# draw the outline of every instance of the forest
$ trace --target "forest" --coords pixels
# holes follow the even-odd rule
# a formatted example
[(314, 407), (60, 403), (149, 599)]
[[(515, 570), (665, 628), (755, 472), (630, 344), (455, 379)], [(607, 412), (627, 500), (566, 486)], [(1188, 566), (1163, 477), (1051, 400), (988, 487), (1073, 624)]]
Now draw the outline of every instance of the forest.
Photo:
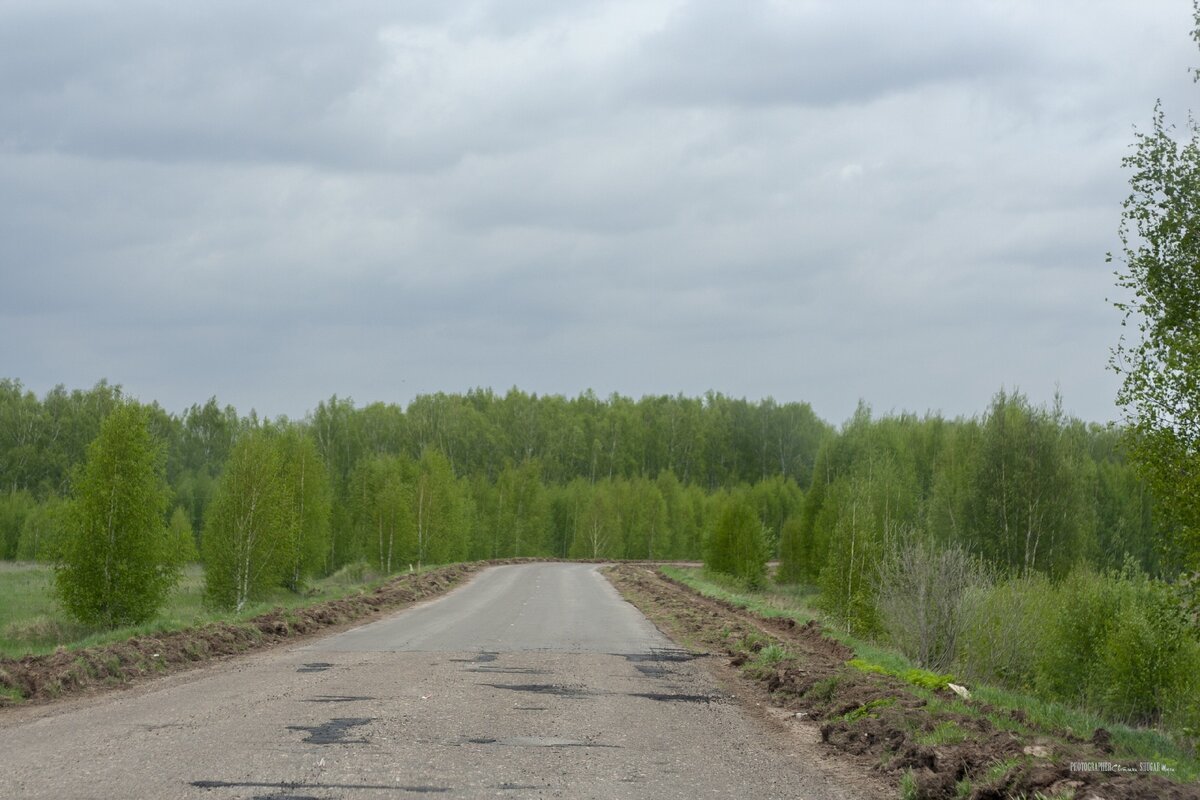
[[(1059, 409), (1034, 408), (1022, 395), (999, 392), (982, 416), (966, 419), (896, 414), (875, 419), (864, 405), (839, 429), (819, 419), (806, 403), (751, 402), (711, 392), (703, 397), (539, 396), (513, 389), (502, 395), (487, 390), (419, 396), (406, 406), (379, 403), (358, 407), (350, 399), (330, 398), (301, 420), (263, 420), (212, 399), (174, 415), (153, 404), (144, 406), (151, 434), (161, 445), (169, 497), (166, 522), (193, 537), (196, 554), (206, 553), (205, 534), (240, 469), (245, 478), (267, 471), (286, 484), (288, 471), (308, 467), (308, 507), (302, 559), (290, 566), (290, 584), (365, 559), (388, 573), (422, 562), (521, 556), (700, 559), (715, 507), (731, 496), (745, 497), (757, 512), (770, 557), (782, 558), (784, 578), (817, 583), (828, 564), (836, 562), (851, 581), (885, 541), (917, 530), (939, 544), (957, 543), (1004, 569), (1062, 576), (1078, 561), (1109, 569), (1131, 560), (1152, 575), (1175, 574), (1183, 562), (1156, 520), (1148, 491), (1122, 453), (1119, 430), (1067, 418)], [(73, 477), (107, 414), (127, 401), (119, 387), (102, 382), (88, 390), (56, 388), (39, 398), (15, 380), (2, 380), (0, 392), (0, 557), (53, 561)]]
[[(349, 569), (385, 576), (434, 564), (515, 557), (694, 560), (746, 588), (762, 587), (775, 560), (774, 581), (803, 588), (832, 625), (897, 648), (915, 663), (1101, 710), (1123, 720), (1188, 726), (1200, 720), (1200, 676), (1194, 547), (1157, 508), (1152, 492), (1126, 453), (1127, 431), (1071, 419), (1060, 406), (1036, 407), (1019, 393), (999, 390), (983, 413), (969, 419), (899, 413), (876, 417), (865, 404), (839, 427), (824, 422), (804, 403), (751, 402), (711, 392), (702, 397), (541, 396), (513, 390), (418, 396), (405, 407), (332, 397), (301, 420), (266, 420), (211, 399), (177, 414), (134, 400), (106, 381), (86, 390), (57, 387), (39, 398), (13, 379), (0, 384), (0, 557), (54, 564), (58, 598), (76, 620), (104, 629), (150, 620), (187, 563), (202, 563), (207, 605), (236, 612), (279, 590), (302, 594), (313, 582)], [(115, 528), (144, 531), (138, 543), (113, 545)], [(124, 548), (124, 580), (109, 571), (113, 548)], [(118, 493), (127, 516), (114, 517)]]

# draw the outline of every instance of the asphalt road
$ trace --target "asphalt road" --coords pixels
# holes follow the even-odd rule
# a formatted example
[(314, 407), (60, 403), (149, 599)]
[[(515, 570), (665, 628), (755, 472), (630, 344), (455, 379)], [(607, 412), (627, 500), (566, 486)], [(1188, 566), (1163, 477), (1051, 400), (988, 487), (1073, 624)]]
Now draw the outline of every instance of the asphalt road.
[(16, 709), (0, 715), (0, 798), (347, 798), (368, 800), (419, 796), (535, 798), (838, 798), (854, 796), (829, 773), (811, 765), (820, 759), (815, 749), (742, 706), (719, 688), (703, 659), (691, 659), (618, 595), (591, 564), (533, 564), (493, 568), (438, 600), (344, 633), (165, 678), (138, 689), (41, 708)]

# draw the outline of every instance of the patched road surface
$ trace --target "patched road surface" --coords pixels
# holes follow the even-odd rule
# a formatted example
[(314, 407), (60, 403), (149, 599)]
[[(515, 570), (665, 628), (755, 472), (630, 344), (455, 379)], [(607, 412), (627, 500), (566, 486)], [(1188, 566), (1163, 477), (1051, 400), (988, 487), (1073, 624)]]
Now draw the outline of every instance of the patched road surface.
[(701, 662), (664, 637), (611, 587), (592, 564), (530, 564), (491, 568), (445, 597), (341, 634), (165, 678), (138, 689), (41, 708), (20, 708), (0, 714), (4, 746), (0, 798), (291, 798), (394, 798), (428, 796), (452, 798), (839, 798), (855, 796), (828, 774), (810, 766), (804, 743), (786, 735), (724, 694)]

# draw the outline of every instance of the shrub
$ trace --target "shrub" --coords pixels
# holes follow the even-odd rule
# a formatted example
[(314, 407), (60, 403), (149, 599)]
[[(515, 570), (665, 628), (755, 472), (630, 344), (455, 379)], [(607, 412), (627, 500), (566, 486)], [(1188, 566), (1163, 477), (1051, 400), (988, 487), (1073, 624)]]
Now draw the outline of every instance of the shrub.
[(1031, 688), (1035, 675), (1035, 659), (1042, 649), (1049, 617), (1055, 613), (1055, 589), (1048, 578), (1036, 573), (1029, 576), (968, 588), (962, 599), (962, 627), (960, 632), (957, 663), (961, 672), (975, 680), (1020, 688)]
[(967, 590), (989, 581), (981, 565), (957, 545), (938, 551), (932, 546), (917, 539), (895, 547), (880, 561), (875, 580), (875, 600), (878, 616), (887, 635), (900, 650), (922, 666), (937, 670), (948, 668), (954, 660), (964, 619), (961, 609), (963, 598)]

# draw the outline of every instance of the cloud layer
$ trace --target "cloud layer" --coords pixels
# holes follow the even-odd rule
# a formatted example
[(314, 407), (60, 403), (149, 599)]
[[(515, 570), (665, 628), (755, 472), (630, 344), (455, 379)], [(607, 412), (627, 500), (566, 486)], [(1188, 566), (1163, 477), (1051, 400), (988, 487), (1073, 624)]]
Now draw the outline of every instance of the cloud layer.
[(38, 391), (106, 378), (176, 411), (213, 394), (246, 410), (299, 416), (329, 394), (405, 402), (418, 392), (518, 385), (535, 392), (699, 393), (710, 388), (741, 396), (810, 401), (827, 419), (843, 420), (861, 397), (877, 408), (974, 414), (1002, 384), (1045, 401), (1058, 385), (1070, 410), (1091, 420), (1113, 419), (1115, 380), (1104, 367), (1119, 328), (1108, 264), (1126, 181), (1119, 162), (1157, 97), (1181, 121), (1195, 94), (1187, 70), (1200, 59), (1189, 39), (1190, 9), (1180, 2), (787, 2), (510, 2), (200, 4), (6, 3), (0, 14), (0, 371)]

